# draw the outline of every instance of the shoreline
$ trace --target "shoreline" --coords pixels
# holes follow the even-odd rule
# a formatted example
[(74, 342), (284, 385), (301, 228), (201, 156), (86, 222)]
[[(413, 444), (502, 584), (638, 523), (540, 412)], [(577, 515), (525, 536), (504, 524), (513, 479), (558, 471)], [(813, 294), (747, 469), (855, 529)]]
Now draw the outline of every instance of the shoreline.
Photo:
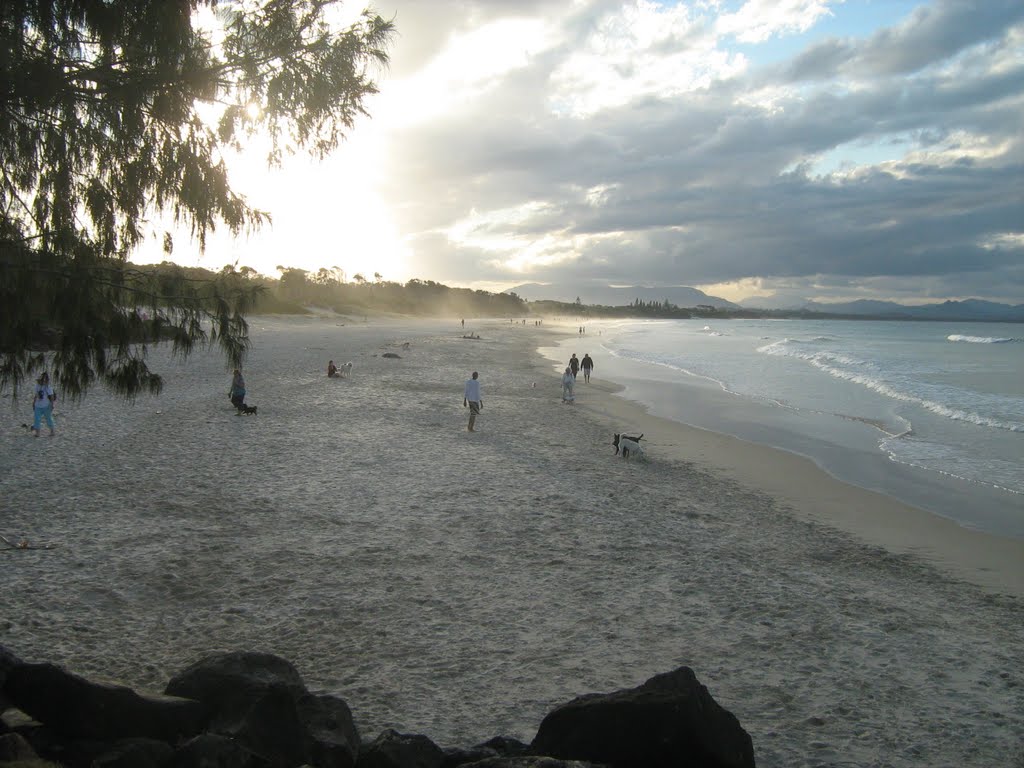
[[(634, 355), (619, 346), (636, 331), (641, 346), (653, 342), (652, 333), (630, 323), (591, 327), (589, 336), (567, 338), (540, 352), (558, 363), (572, 351), (597, 346), (601, 377), (625, 386), (622, 398), (638, 402), (653, 414), (677, 422), (807, 457), (833, 477), (951, 520), (966, 528), (1024, 541), (1024, 491), (1017, 472), (1007, 476), (1009, 469), (1020, 463), (1014, 452), (1018, 441), (1012, 433), (997, 430), (984, 434), (970, 426), (969, 413), (962, 426), (933, 417), (930, 407), (917, 407), (912, 396), (905, 411), (902, 397), (880, 398), (844, 383), (848, 375), (825, 366), (831, 376), (809, 381), (806, 393), (796, 380), (776, 380), (794, 374), (771, 369), (773, 364), (759, 354), (740, 363), (740, 356), (754, 352), (747, 346), (775, 339), (770, 346), (791, 344), (800, 349), (801, 328), (722, 331), (723, 340), (711, 341), (696, 329), (670, 328), (666, 338), (673, 340), (663, 354), (652, 347)], [(694, 331), (698, 369), (688, 370), (686, 359), (671, 349)], [(700, 360), (712, 351), (705, 342), (722, 347), (723, 361)], [(771, 391), (761, 392), (755, 381), (764, 364)], [(809, 344), (832, 339), (827, 328), (817, 327)], [(978, 344), (954, 349), (955, 354), (978, 352)], [(837, 389), (822, 400), (833, 376), (838, 376)], [(965, 431), (957, 442), (947, 429)], [(820, 350), (795, 354), (816, 359)], [(914, 343), (933, 343), (937, 339), (916, 339)], [(732, 385), (713, 377), (733, 377)], [(868, 390), (875, 389), (870, 377), (864, 383)], [(833, 337), (843, 344), (843, 330)], [(839, 355), (845, 366), (852, 360)], [(971, 450), (976, 439), (979, 451)]]
[[(612, 381), (593, 377), (589, 384), (577, 383), (576, 407), (604, 420), (612, 431), (619, 424), (644, 433), (651, 457), (692, 464), (737, 481), (749, 489), (764, 492), (793, 511), (798, 517), (853, 535), (860, 541), (883, 548), (894, 554), (915, 556), (973, 584), (1020, 598), (1024, 597), (1024, 540), (968, 528), (946, 517), (912, 505), (884, 493), (850, 483), (834, 476), (809, 458), (781, 448), (714, 431), (651, 414), (645, 404), (620, 396), (626, 387)], [(538, 368), (548, 375), (555, 364), (537, 348)], [(575, 337), (570, 329), (548, 328), (564, 339)], [(581, 398), (579, 394), (591, 392), (598, 396)]]

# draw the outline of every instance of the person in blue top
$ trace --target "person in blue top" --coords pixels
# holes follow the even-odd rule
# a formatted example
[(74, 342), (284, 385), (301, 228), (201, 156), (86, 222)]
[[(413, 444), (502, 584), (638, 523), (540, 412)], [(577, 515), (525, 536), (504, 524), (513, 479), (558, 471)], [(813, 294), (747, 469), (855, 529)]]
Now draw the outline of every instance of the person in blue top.
[(35, 387), (33, 408), (34, 412), (34, 421), (32, 431), (37, 438), (40, 432), (41, 422), (45, 418), (51, 437), (55, 434), (52, 412), (56, 396), (50, 384), (48, 373), (44, 371), (39, 378)]
[(244, 401), (246, 393), (245, 382), (240, 369), (234, 369), (232, 382), (229, 396), (232, 404), (237, 409), (241, 410), (244, 405)]

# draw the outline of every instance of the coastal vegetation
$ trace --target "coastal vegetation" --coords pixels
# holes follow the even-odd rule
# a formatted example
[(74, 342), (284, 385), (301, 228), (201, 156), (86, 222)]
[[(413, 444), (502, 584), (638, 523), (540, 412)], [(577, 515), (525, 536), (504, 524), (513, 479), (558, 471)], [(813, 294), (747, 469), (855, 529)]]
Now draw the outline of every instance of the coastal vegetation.
[[(75, 400), (99, 382), (130, 399), (142, 392), (159, 392), (163, 380), (147, 365), (145, 341), (169, 338), (176, 353), (187, 356), (196, 345), (217, 345), (230, 365), (240, 365), (249, 343), (245, 317), (262, 293), (259, 285), (231, 273), (198, 280), (184, 270), (143, 270), (128, 265), (130, 255), (162, 221), (187, 229), (200, 248), (219, 225), (234, 233), (250, 231), (270, 220), (230, 186), (224, 155), (257, 135), (269, 143), (268, 164), (299, 150), (321, 158), (334, 149), (365, 111), (364, 100), (378, 90), (370, 74), (386, 64), (394, 24), (368, 12), (343, 30), (330, 25), (331, 4), (316, 0), (283, 0), (268, 4), (228, 4), (199, 0), (163, 4), (142, 0), (70, 0), (58, 4), (10, 0), (0, 5), (0, 311), (0, 392), (13, 392), (44, 365), (50, 367), (65, 396)], [(169, 258), (174, 251), (174, 237), (166, 231), (160, 239)]]

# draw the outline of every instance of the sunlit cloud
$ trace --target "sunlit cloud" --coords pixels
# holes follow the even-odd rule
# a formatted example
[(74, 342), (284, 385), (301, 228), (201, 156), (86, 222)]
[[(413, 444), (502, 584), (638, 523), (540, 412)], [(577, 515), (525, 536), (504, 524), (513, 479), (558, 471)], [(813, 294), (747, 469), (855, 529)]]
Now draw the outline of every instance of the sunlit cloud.
[(544, 18), (523, 18), (496, 21), (466, 33), (453, 33), (445, 49), (416, 74), (403, 80), (389, 82), (382, 89), (383, 97), (377, 100), (377, 119), (389, 125), (415, 125), (443, 115), (499, 86), (502, 78), (510, 72), (528, 65), (532, 58), (555, 43), (555, 31)]
[(944, 0), (849, 2), (818, 0), (574, 1), (498, 0), (379, 0), (378, 13), (396, 20), (395, 71), (380, 73), (380, 93), (367, 103), (370, 114), (325, 163), (289, 159), (279, 172), (268, 172), (259, 138), (230, 160), (233, 183), (255, 206), (272, 211), (274, 226), (239, 243), (212, 240), (204, 261), (217, 267), (236, 257), (261, 271), (282, 263), (313, 269), (321, 266), (475, 286), (585, 279), (623, 285), (692, 285), (734, 301), (757, 295), (778, 302), (867, 297), (902, 300), (977, 295), (1024, 304), (1020, 227), (1024, 198), (1019, 171), (1024, 152), (1019, 116), (1024, 110), (1024, 5), (1006, 0), (972, 4)]
[(715, 29), (718, 34), (732, 36), (743, 43), (761, 43), (776, 35), (805, 32), (812, 27), (823, 17), (831, 13), (830, 6), (841, 5), (844, 0), (746, 0), (738, 11), (721, 15), (715, 23)]
[(717, 48), (715, 37), (709, 33), (706, 17), (694, 14), (688, 5), (667, 6), (649, 1), (624, 5), (619, 11), (605, 15), (581, 47), (573, 51), (552, 74), (549, 102), (555, 112), (583, 118), (604, 109), (617, 107), (646, 96), (668, 97), (708, 87), (716, 80), (732, 78), (747, 69), (744, 55)]

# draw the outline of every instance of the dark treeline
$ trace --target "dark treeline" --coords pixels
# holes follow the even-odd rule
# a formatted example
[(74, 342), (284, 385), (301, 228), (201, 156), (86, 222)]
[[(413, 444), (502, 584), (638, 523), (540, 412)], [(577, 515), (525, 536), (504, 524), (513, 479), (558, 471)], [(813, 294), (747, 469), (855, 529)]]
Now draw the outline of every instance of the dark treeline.
[(530, 313), (526, 303), (518, 295), (450, 287), (437, 282), (414, 279), (403, 284), (383, 280), (378, 276), (372, 282), (357, 274), (351, 281), (342, 280), (339, 271), (322, 269), (315, 272), (294, 268), (279, 268), (282, 276), (276, 279), (261, 275), (251, 268), (226, 266), (219, 273), (196, 267), (184, 267), (168, 262), (157, 265), (133, 266), (137, 270), (192, 280), (234, 280), (258, 289), (251, 311), (255, 314), (297, 314), (309, 312), (311, 307), (329, 309), (340, 314), (361, 314), (367, 312), (385, 312), (423, 316), (500, 317), (523, 316)]
[(695, 316), (696, 310), (681, 308), (668, 302), (645, 302), (638, 300), (631, 304), (622, 306), (589, 305), (578, 302), (571, 303), (548, 300), (530, 302), (531, 313), (549, 316), (566, 317), (616, 318), (641, 317), (668, 319), (687, 319)]
[(182, 267), (169, 261), (156, 265), (129, 265), (132, 271), (171, 285), (185, 283), (208, 283), (251, 290), (253, 297), (249, 311), (253, 314), (306, 314), (313, 308), (323, 308), (342, 314), (357, 315), (369, 312), (384, 312), (416, 316), (455, 317), (523, 317), (528, 316), (585, 319), (589, 318), (728, 319), (757, 318), (795, 319), (916, 319), (899, 316), (828, 313), (803, 309), (773, 310), (738, 308), (720, 308), (709, 305), (682, 308), (668, 301), (645, 301), (638, 298), (628, 305), (614, 306), (543, 300), (529, 302), (514, 293), (499, 293), (448, 286), (434, 281), (413, 279), (403, 284), (384, 280), (377, 274), (372, 281), (358, 274), (346, 281), (341, 270), (320, 269), (314, 272), (296, 268), (279, 267), (281, 278), (265, 277), (249, 267), (226, 266), (218, 272), (196, 267)]
[(297, 268), (279, 267), (280, 278), (265, 277), (249, 267), (225, 266), (219, 273), (198, 267), (182, 267), (169, 261), (156, 265), (131, 265), (131, 269), (167, 282), (213, 282), (253, 289), (255, 295), (249, 312), (256, 314), (306, 314), (313, 308), (323, 308), (342, 314), (358, 315), (368, 312), (382, 312), (418, 316), (457, 317), (512, 317), (539, 316), (583, 319), (587, 318), (730, 319), (750, 318), (827, 319), (889, 319), (863, 315), (832, 314), (806, 310), (766, 310), (739, 308), (718, 308), (708, 305), (680, 307), (668, 301), (645, 301), (638, 298), (628, 305), (614, 306), (543, 300), (529, 302), (514, 293), (500, 293), (452, 287), (434, 281), (413, 279), (403, 284), (384, 280), (377, 274), (372, 281), (359, 274), (346, 281), (341, 271), (322, 268), (315, 272)]

